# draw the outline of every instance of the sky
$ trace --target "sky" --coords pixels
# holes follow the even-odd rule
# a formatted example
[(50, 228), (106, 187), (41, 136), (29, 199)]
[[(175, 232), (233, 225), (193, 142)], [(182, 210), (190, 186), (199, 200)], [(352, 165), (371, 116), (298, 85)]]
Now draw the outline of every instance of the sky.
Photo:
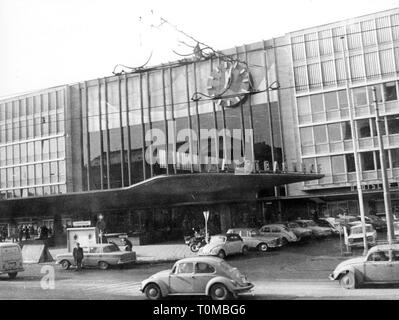
[[(289, 32), (398, 7), (398, 0), (359, 1), (355, 0), (244, 0), (162, 0), (111, 0), (0, 0), (0, 98), (25, 92), (112, 75), (115, 65), (120, 64), (135, 67), (143, 65), (150, 59), (147, 66), (173, 61), (183, 58), (172, 51), (185, 55), (191, 53), (191, 46), (195, 45), (194, 41), (180, 33), (176, 29), (183, 31), (190, 36), (219, 50), (281, 36)], [(161, 17), (169, 22), (161, 25)]]

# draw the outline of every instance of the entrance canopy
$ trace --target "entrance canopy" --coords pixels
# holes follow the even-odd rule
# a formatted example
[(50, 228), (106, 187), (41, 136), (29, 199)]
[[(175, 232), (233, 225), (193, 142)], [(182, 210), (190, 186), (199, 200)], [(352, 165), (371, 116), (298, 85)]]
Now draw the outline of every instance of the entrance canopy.
[(160, 175), (125, 188), (81, 192), (39, 197), (20, 198), (0, 201), (0, 211), (3, 217), (42, 216), (58, 214), (68, 214), (88, 212), (97, 212), (113, 210), (132, 209), (173, 206), (179, 205), (252, 200), (256, 199), (258, 193), (265, 190), (272, 189), (276, 186), (309, 180), (319, 179), (324, 176), (320, 174), (286, 173), (262, 173), (239, 175), (232, 173), (194, 173), (196, 174)]

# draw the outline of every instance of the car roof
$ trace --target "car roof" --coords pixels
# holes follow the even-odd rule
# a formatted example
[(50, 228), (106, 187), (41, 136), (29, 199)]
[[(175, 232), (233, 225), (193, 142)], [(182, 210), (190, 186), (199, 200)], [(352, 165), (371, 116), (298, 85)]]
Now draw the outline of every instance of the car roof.
[(372, 253), (381, 250), (387, 250), (391, 249), (395, 250), (399, 250), (399, 244), (391, 244), (393, 245), (388, 244), (384, 244), (382, 245), (377, 245), (373, 247), (369, 250), (369, 253)]
[(284, 224), (282, 223), (274, 223), (270, 224), (267, 224), (263, 226), (275, 226), (284, 227)]
[(237, 233), (237, 235), (239, 231), (245, 231), (258, 230), (255, 228), (231, 228), (227, 230), (230, 231), (235, 231), (233, 232), (228, 233), (231, 234)]
[(93, 244), (86, 246), (88, 247), (92, 247), (90, 248), (95, 247), (104, 247), (112, 245), (115, 245), (111, 243), (103, 243), (101, 244)]
[(188, 257), (177, 261), (176, 263), (179, 263), (184, 262), (182, 263), (189, 262), (200, 262), (215, 263), (213, 264), (217, 263), (217, 264), (224, 261), (224, 260), (218, 257), (210, 256), (196, 256), (194, 257)]
[(298, 219), (294, 221), (298, 222), (296, 221), (305, 222), (311, 222), (314, 220), (308, 219)]

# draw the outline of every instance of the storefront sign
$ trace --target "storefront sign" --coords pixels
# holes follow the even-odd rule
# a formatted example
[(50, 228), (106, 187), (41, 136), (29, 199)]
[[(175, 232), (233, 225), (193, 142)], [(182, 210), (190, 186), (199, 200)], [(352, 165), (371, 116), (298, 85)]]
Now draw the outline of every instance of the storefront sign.
[(72, 223), (73, 227), (90, 227), (91, 225), (91, 221), (75, 221)]

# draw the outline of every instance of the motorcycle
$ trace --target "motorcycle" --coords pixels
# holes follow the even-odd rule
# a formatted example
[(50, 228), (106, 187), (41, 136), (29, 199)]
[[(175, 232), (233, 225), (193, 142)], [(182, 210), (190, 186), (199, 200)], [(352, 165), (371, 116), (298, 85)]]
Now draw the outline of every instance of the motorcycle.
[(198, 252), (200, 248), (206, 245), (207, 243), (205, 237), (205, 235), (194, 231), (194, 235), (192, 236), (185, 236), (185, 243), (189, 246), (191, 251), (194, 252)]

